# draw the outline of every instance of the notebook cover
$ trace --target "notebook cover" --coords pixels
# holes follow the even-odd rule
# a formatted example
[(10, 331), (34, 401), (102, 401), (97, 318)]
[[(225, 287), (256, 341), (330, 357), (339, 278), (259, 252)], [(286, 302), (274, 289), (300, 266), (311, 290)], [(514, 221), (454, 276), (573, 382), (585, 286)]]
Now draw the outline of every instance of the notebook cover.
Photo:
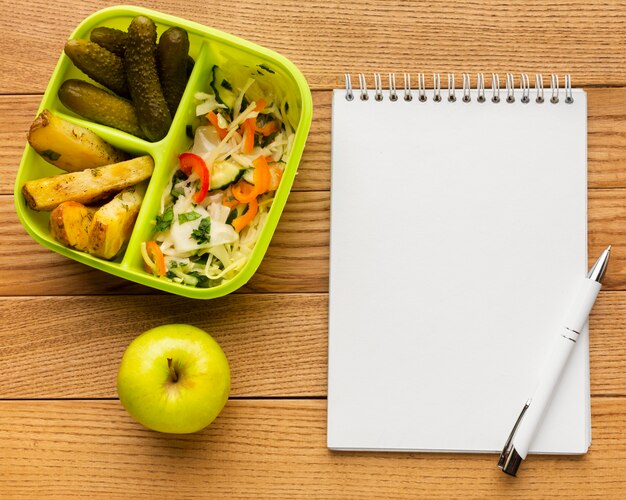
[[(346, 101), (344, 89), (333, 93), (329, 328), (328, 443), (329, 449), (500, 452), (521, 408), (534, 389), (547, 349), (587, 269), (586, 93), (574, 89), (574, 103), (522, 103), (517, 90), (514, 103), (478, 103), (472, 90), (472, 102), (434, 102), (430, 91), (425, 102), (390, 101), (386, 90), (380, 103), (374, 99)], [(588, 346), (588, 331), (584, 329), (530, 452), (584, 454), (590, 441)]]

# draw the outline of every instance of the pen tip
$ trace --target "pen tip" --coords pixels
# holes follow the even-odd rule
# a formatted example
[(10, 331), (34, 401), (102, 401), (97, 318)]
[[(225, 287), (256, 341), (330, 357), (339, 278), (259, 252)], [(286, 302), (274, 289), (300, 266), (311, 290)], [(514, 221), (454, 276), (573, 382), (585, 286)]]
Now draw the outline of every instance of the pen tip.
[(607, 252), (610, 252), (611, 251), (612, 245), (609, 245), (606, 249)]

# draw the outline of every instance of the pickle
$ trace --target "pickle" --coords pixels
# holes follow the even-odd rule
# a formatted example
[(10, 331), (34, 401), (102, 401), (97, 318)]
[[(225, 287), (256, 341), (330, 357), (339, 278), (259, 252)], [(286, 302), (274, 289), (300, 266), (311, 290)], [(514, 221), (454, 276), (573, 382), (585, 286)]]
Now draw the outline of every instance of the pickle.
[(187, 56), (187, 69), (186, 67), (187, 78), (189, 78), (192, 72), (195, 65), (195, 61), (194, 60), (191, 56)]
[[(90, 40), (95, 43), (121, 57), (124, 56), (128, 36), (126, 32), (114, 28), (104, 27), (99, 27), (93, 29), (90, 35)], [(189, 77), (193, 69), (195, 62), (191, 56), (187, 56), (187, 78)]]
[(98, 27), (93, 29), (90, 35), (90, 40), (100, 46), (121, 57), (124, 57), (127, 40), (127, 33), (117, 29), (106, 27)]
[(170, 112), (173, 118), (185, 89), (187, 81), (187, 72), (189, 44), (189, 39), (186, 31), (178, 27), (171, 27), (162, 34), (159, 40), (157, 51), (158, 72), (163, 93)]
[(128, 29), (128, 37), (125, 54), (125, 67), (129, 90), (135, 107), (141, 128), (148, 139), (153, 142), (160, 140), (165, 137), (171, 124), (171, 116), (158, 77), (156, 61), (156, 40), (157, 36), (155, 23), (145, 16), (138, 16), (133, 19)]
[(141, 138), (146, 138), (140, 126), (135, 108), (130, 101), (114, 95), (85, 81), (71, 79), (64, 82), (59, 89), (58, 94), (59, 99), (65, 106), (79, 115), (89, 120), (121, 130)]
[(96, 44), (86, 40), (74, 39), (67, 42), (64, 50), (67, 56), (71, 59), (75, 66), (92, 79), (119, 95), (125, 97), (129, 96), (123, 60), (122, 58)]

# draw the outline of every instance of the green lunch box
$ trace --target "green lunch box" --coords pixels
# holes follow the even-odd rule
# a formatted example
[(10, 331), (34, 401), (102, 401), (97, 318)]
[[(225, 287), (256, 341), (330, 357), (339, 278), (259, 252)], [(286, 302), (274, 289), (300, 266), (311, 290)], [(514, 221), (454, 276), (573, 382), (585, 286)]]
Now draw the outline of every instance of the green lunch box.
[[(292, 186), (310, 127), (312, 112), (311, 92), (303, 75), (288, 59), (270, 50), (239, 38), (199, 24), (147, 9), (129, 6), (116, 6), (99, 11), (85, 19), (76, 29), (70, 38), (88, 39), (91, 29), (102, 26), (126, 30), (134, 16), (144, 15), (156, 22), (158, 35), (172, 26), (180, 26), (188, 32), (190, 43), (189, 53), (196, 62), (167, 136), (158, 142), (148, 142), (118, 130), (82, 119), (64, 107), (56, 96), (61, 83), (70, 78), (89, 79), (74, 66), (66, 55), (62, 54), (54, 70), (38, 110), (47, 109), (69, 121), (89, 129), (114, 146), (135, 155), (151, 155), (155, 163), (155, 168), (128, 244), (124, 252), (112, 262), (63, 246), (52, 237), (49, 228), (49, 213), (32, 211), (26, 204), (21, 190), (26, 181), (63, 173), (60, 169), (46, 162), (27, 143), (18, 171), (14, 190), (16, 211), (22, 224), (31, 236), (42, 245), (58, 253), (108, 273), (161, 290), (191, 298), (208, 299), (223, 296), (241, 287), (252, 277), (262, 260), (276, 227)], [(235, 277), (212, 288), (197, 288), (160, 278), (144, 271), (140, 244), (151, 239), (155, 218), (160, 208), (161, 196), (178, 164), (177, 155), (189, 149), (191, 142), (186, 133), (186, 128), (195, 117), (195, 92), (208, 91), (212, 65), (235, 63), (248, 67), (261, 65), (272, 70), (278, 92), (287, 98), (290, 108), (296, 110), (299, 118), (292, 150), (265, 224), (247, 263)]]

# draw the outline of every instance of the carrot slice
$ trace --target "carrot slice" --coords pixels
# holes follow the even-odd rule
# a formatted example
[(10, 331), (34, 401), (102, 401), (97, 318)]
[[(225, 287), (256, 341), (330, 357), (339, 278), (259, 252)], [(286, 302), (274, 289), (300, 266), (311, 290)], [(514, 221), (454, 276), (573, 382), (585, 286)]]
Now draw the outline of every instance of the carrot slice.
[(219, 126), (218, 116), (212, 111), (206, 114), (206, 116), (210, 122), (216, 129), (218, 133), (219, 138), (222, 139), (227, 135), (228, 131), (228, 130), (223, 128)]
[(244, 144), (242, 149), (244, 153), (248, 154), (252, 152), (254, 147), (254, 137), (256, 126), (256, 118), (250, 118), (245, 121), (243, 125), (244, 133)]
[(249, 224), (254, 217), (258, 212), (258, 203), (255, 197), (248, 203), (248, 208), (246, 212), (242, 215), (236, 218), (232, 221), (232, 225), (237, 232), (239, 232), (248, 224)]
[(165, 263), (164, 256), (158, 244), (153, 241), (151, 241), (146, 244), (146, 249), (150, 257), (153, 258), (156, 265), (155, 271), (158, 276), (163, 276), (167, 273)]

